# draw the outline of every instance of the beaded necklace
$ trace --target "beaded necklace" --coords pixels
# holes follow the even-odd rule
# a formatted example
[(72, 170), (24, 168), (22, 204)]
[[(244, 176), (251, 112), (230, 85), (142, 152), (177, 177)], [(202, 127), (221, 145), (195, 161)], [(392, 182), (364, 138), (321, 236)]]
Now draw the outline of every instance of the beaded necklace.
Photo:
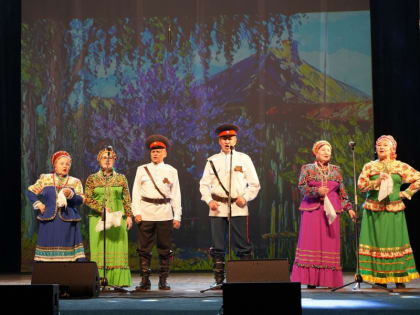
[(326, 186), (327, 181), (330, 173), (330, 164), (329, 164), (326, 166), (321, 166), (316, 160), (315, 165), (321, 176), (321, 178), (322, 186)]
[[(68, 183), (69, 179), (69, 177), (67, 174), (66, 177), (61, 177), (54, 173), (52, 177), (53, 177), (53, 182), (56, 192), (57, 195), (61, 189), (65, 187)], [(56, 185), (56, 179), (55, 181), (56, 176), (58, 179), (58, 185)]]

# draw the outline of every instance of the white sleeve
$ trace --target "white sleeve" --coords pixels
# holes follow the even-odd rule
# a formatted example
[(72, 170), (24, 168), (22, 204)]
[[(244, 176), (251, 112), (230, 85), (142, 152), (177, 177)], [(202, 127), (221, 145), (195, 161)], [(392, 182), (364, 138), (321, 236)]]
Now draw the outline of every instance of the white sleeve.
[(211, 167), (209, 162), (207, 162), (204, 170), (203, 175), (200, 181), (200, 187), (199, 189), (202, 196), (201, 199), (202, 200), (208, 204), (212, 200), (211, 193), (211, 188), (210, 190), (212, 178), (213, 175), (210, 174), (210, 169)]
[(174, 182), (172, 188), (172, 193), (171, 204), (174, 214), (174, 220), (181, 221), (182, 210), (181, 203), (181, 195), (179, 182), (178, 173), (175, 169), (174, 174)]
[(132, 211), (134, 216), (141, 215), (140, 203), (141, 199), (140, 191), (141, 185), (141, 168), (139, 167), (138, 166), (137, 170), (133, 186), (132, 193)]
[(245, 160), (246, 167), (245, 178), (248, 184), (242, 197), (248, 202), (249, 201), (253, 200), (257, 195), (260, 189), (260, 184), (256, 170), (253, 163), (251, 159), (247, 156)]

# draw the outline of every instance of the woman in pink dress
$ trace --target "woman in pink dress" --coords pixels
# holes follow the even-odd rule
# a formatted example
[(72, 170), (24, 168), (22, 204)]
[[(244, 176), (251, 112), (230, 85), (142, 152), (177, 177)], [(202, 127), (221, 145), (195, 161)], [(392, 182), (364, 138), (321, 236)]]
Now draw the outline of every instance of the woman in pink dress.
[(342, 175), (339, 167), (330, 163), (332, 148), (328, 141), (322, 140), (314, 144), (312, 152), (316, 159), (314, 163), (304, 165), (301, 170), (299, 181), (299, 188), (303, 196), (299, 209), (301, 210), (301, 219), (299, 236), (291, 278), (292, 282), (300, 282), (307, 285), (310, 290), (318, 286), (325, 287), (338, 287), (343, 285), (343, 279), (340, 258), (340, 214), (344, 211), (348, 211), (350, 216), (354, 220), (356, 216), (349, 201), (344, 187)]

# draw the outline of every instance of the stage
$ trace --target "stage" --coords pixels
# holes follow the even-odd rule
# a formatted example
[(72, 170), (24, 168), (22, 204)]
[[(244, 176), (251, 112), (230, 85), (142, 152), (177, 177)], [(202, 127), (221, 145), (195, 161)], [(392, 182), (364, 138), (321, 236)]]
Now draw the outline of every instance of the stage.
[[(151, 277), (152, 291), (143, 293), (138, 292), (126, 293), (109, 292), (100, 294), (99, 298), (83, 299), (60, 299), (59, 304), (60, 314), (153, 314), (217, 314), (222, 304), (222, 291), (208, 291), (200, 293), (212, 283), (212, 273), (174, 273), (170, 275), (169, 282), (172, 287), (172, 291), (158, 291), (157, 286), (158, 279), (155, 275)], [(420, 280), (418, 279), (408, 284), (406, 289), (397, 289), (392, 285), (393, 292), (389, 294), (386, 290), (373, 289), (367, 284), (362, 284), (360, 291), (352, 291), (353, 285), (334, 292), (325, 288), (309, 290), (302, 286), (302, 314), (413, 314), (420, 314)], [(0, 285), (9, 285), (14, 284), (29, 285), (31, 281), (31, 274), (1, 274), (0, 279)], [(353, 281), (353, 273), (344, 273), (344, 284)], [(133, 274), (133, 284), (138, 284), (140, 280), (139, 274)], [(266, 309), (259, 314), (274, 314), (281, 313)], [(286, 301), (281, 300), (279, 295), (279, 309)], [(126, 289), (130, 291), (134, 290), (134, 286)]]

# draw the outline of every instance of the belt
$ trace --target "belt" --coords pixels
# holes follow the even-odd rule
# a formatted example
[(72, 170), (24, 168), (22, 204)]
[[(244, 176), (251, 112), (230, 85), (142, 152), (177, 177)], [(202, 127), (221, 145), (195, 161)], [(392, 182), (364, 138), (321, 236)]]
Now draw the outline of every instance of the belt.
[[(224, 203), (228, 203), (229, 202), (229, 198), (225, 197), (221, 197), (217, 195), (213, 194), (211, 194), (212, 199), (216, 201)], [(236, 201), (238, 199), (236, 198), (231, 198), (231, 201), (232, 203)]]
[(156, 204), (164, 204), (169, 203), (171, 199), (169, 198), (159, 198), (155, 199), (144, 197), (141, 198), (141, 199), (146, 202)]

